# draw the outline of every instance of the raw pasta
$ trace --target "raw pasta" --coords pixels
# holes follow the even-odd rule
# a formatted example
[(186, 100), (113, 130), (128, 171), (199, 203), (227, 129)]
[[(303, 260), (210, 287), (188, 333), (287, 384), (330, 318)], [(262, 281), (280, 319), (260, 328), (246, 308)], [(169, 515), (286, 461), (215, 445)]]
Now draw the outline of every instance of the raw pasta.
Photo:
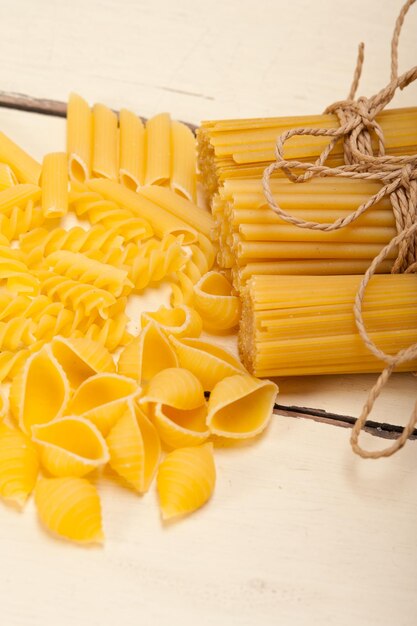
[(126, 405), (123, 414), (112, 428), (106, 439), (110, 454), (110, 459), (109, 463), (113, 470), (127, 482), (130, 487), (141, 493), (148, 491), (159, 462), (161, 450), (159, 437), (155, 428), (143, 412), (131, 399)]
[(219, 381), (211, 393), (208, 405), (207, 425), (212, 433), (220, 436), (239, 439), (257, 436), (266, 428), (271, 417), (278, 388), (273, 382), (265, 380), (263, 381), (247, 375), (235, 375)]
[(107, 178), (113, 180), (118, 180), (118, 137), (117, 130), (118, 122), (116, 114), (107, 107), (101, 104), (95, 104), (93, 108), (93, 151), (92, 172), (94, 176)]
[(77, 388), (88, 378), (98, 373), (105, 372), (115, 372), (115, 365), (113, 359), (109, 351), (101, 343), (88, 338), (72, 338), (56, 337), (52, 343), (52, 350), (54, 355), (64, 370), (72, 388)]
[(41, 172), (41, 165), (2, 132), (0, 132), (0, 162), (4, 163), (10, 166), (20, 183), (31, 183), (36, 185), (38, 184)]
[(199, 446), (175, 450), (167, 455), (159, 467), (157, 478), (157, 482), (162, 518), (166, 520), (193, 512), (205, 504), (212, 495), (216, 479), (216, 473), (213, 455), (213, 446), (210, 442)]
[(119, 175), (121, 184), (134, 191), (144, 183), (145, 155), (145, 129), (143, 124), (139, 117), (132, 112), (121, 108), (119, 116), (120, 131), (119, 152), (120, 156), (119, 163)]
[(183, 409), (188, 410), (200, 407), (205, 403), (204, 390), (199, 380), (189, 371), (183, 368), (168, 368), (161, 371), (154, 376), (149, 383), (144, 394), (139, 401), (141, 404), (150, 403), (158, 403), (165, 404), (177, 409)]
[(169, 335), (173, 335), (177, 337), (197, 337), (201, 334), (203, 323), (199, 314), (192, 308), (184, 305), (180, 305), (172, 309), (161, 306), (155, 313), (142, 313), (141, 319), (143, 328), (152, 320), (157, 322), (162, 331)]
[(168, 113), (161, 113), (149, 119), (146, 125), (146, 168), (145, 185), (159, 184), (162, 185), (168, 183), (170, 179), (171, 151), (171, 121)]
[(135, 379), (140, 383), (151, 380), (158, 372), (164, 369), (178, 366), (178, 359), (176, 353), (165, 334), (162, 332), (157, 324), (153, 322), (149, 322), (141, 332), (139, 336), (133, 339), (124, 349), (120, 355), (118, 363), (118, 372), (123, 375)]
[(109, 455), (106, 443), (100, 432), (90, 421), (81, 417), (68, 416), (56, 419), (46, 424), (32, 426), (32, 439), (38, 446), (40, 450), (40, 463), (50, 474), (57, 477), (72, 476), (83, 476), (106, 464), (109, 459)]
[(69, 384), (65, 372), (54, 356), (49, 346), (45, 346), (40, 351), (35, 353), (28, 358), (19, 374), (13, 379), (10, 392), (10, 403), (12, 414), (17, 421), (22, 431), (29, 434), (33, 425), (47, 423), (62, 415), (69, 400)]
[(31, 492), (34, 488), (37, 479), (39, 467), (38, 455), (35, 446), (28, 437), (18, 430), (7, 426), (4, 424), (0, 424), (0, 495), (4, 500), (22, 508)]
[(11, 167), (5, 163), (0, 163), (0, 191), (18, 184), (17, 179)]
[(196, 147), (195, 138), (192, 132), (186, 125), (176, 121), (172, 121), (171, 126), (171, 139), (172, 149), (171, 172), (171, 186), (173, 190), (192, 201), (196, 202)]
[(68, 210), (68, 162), (66, 153), (58, 153), (47, 154), (44, 158), (42, 168), (42, 210), (45, 217), (54, 218), (58, 218), (67, 214)]
[(67, 112), (67, 150), (69, 166), (69, 175), (71, 180), (83, 181), (90, 179), (92, 159), (92, 136), (93, 128), (92, 113), (90, 108), (86, 101), (77, 94), (72, 93), (69, 97)]
[(232, 289), (231, 285), (225, 276), (219, 272), (215, 271), (211, 271), (202, 276), (194, 288), (194, 304), (196, 309), (201, 315), (203, 322), (203, 327), (207, 330), (214, 333), (231, 330), (237, 326), (239, 321), (241, 308), (239, 297), (232, 295)]
[(101, 518), (101, 507), (99, 497), (95, 487), (84, 478), (72, 477), (52, 478), (38, 480), (35, 490), (35, 502), (40, 520), (47, 529), (56, 535), (74, 541), (82, 543), (102, 543), (104, 539)]

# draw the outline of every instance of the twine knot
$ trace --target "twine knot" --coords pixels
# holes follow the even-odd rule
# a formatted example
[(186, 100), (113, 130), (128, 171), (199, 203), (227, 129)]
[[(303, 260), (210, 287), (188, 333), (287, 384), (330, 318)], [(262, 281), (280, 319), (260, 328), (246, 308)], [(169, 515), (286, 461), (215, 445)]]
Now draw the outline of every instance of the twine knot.
[[(417, 78), (417, 66), (398, 76), (398, 46), (400, 33), (406, 14), (415, 0), (407, 0), (397, 19), (391, 44), (391, 82), (371, 98), (361, 97), (355, 99), (364, 61), (364, 43), (360, 44), (353, 82), (347, 99), (333, 103), (324, 112), (336, 114), (340, 125), (337, 129), (298, 128), (287, 131), (278, 137), (275, 150), (276, 160), (265, 169), (263, 175), (263, 191), (269, 207), (285, 221), (301, 228), (330, 232), (350, 225), (369, 209), (385, 197), (389, 197), (395, 218), (397, 234), (381, 251), (372, 262), (362, 280), (355, 299), (354, 308), (355, 321), (360, 335), (367, 348), (378, 358), (387, 364), (370, 393), (361, 414), (352, 430), (351, 443), (354, 452), (365, 458), (377, 458), (393, 454), (403, 446), (412, 432), (417, 421), (417, 402), (407, 425), (398, 439), (390, 446), (378, 452), (369, 452), (358, 445), (359, 434), (376, 400), (397, 365), (417, 358), (417, 343), (393, 355), (386, 354), (375, 345), (365, 327), (362, 314), (362, 303), (367, 285), (380, 263), (396, 249), (397, 255), (391, 272), (409, 272), (417, 270), (417, 155), (394, 156), (386, 155), (383, 131), (375, 118), (392, 99), (398, 89), (403, 89)], [(271, 191), (270, 182), (271, 174), (280, 168), (291, 181), (301, 183), (315, 176), (331, 176), (367, 180), (376, 180), (382, 183), (381, 189), (345, 218), (340, 218), (331, 223), (307, 222), (289, 215), (278, 205)], [(300, 135), (325, 136), (331, 140), (313, 164), (284, 158), (284, 145), (291, 137)], [(336, 143), (343, 139), (344, 165), (337, 167), (327, 167), (326, 162)]]

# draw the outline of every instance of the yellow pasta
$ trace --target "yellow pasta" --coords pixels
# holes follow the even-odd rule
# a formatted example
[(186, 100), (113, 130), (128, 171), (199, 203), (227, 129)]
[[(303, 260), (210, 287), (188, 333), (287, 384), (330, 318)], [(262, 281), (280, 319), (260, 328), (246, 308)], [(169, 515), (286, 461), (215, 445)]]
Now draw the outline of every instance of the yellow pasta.
[(32, 426), (32, 439), (38, 446), (40, 450), (40, 460), (42, 467), (55, 477), (74, 476), (81, 477), (106, 464), (110, 458), (106, 443), (100, 432), (90, 421), (81, 417), (68, 416), (56, 419), (46, 424)]
[(199, 379), (203, 386), (205, 391), (211, 391), (217, 383), (227, 377), (241, 373), (245, 371), (244, 367), (236, 357), (226, 350), (213, 344), (200, 339), (190, 338), (183, 338), (179, 339), (171, 335), (169, 339), (178, 356), (180, 367), (184, 368), (190, 371)]
[(158, 431), (161, 440), (170, 448), (180, 448), (186, 446), (190, 446), (199, 445), (209, 438), (210, 432), (207, 427), (206, 423), (207, 415), (207, 405), (205, 403), (198, 407), (191, 409), (178, 409), (168, 404), (156, 403), (151, 410), (152, 419)]
[(55, 301), (59, 301), (70, 307), (74, 310), (81, 308), (86, 316), (96, 312), (102, 318), (107, 320), (109, 316), (109, 311), (112, 306), (116, 304), (116, 297), (105, 289), (101, 289), (66, 277), (47, 270), (41, 270), (35, 273), (39, 279), (41, 292)]
[(172, 157), (171, 162), (171, 185), (172, 189), (192, 202), (196, 202), (196, 143), (194, 135), (190, 129), (184, 124), (176, 121), (172, 121), (171, 126)]
[(80, 218), (89, 220), (93, 225), (100, 224), (106, 228), (112, 228), (117, 229), (119, 234), (127, 241), (139, 241), (150, 238), (154, 233), (150, 223), (145, 219), (136, 215), (126, 207), (104, 198), (100, 193), (90, 190), (84, 185), (76, 184), (73, 183), (70, 198), (70, 203), (71, 207)]
[(95, 424), (102, 434), (106, 436), (110, 429), (123, 414), (128, 399), (139, 394), (140, 388), (135, 380), (117, 374), (107, 373), (101, 373), (89, 378), (82, 383), (75, 392), (68, 406), (67, 411), (68, 414), (81, 415)]
[(34, 204), (33, 200), (29, 200), (24, 207), (15, 206), (12, 210), (8, 212), (8, 215), (0, 214), (0, 233), (6, 237), (10, 242), (13, 240), (18, 239), (20, 235), (27, 233), (33, 229), (41, 226), (46, 220), (41, 207)]
[(139, 194), (154, 203), (159, 207), (168, 212), (208, 238), (212, 238), (215, 226), (214, 220), (208, 211), (199, 207), (194, 203), (185, 198), (179, 196), (169, 189), (155, 185), (151, 185), (140, 189)]
[(117, 348), (128, 344), (132, 339), (132, 335), (127, 332), (127, 326), (129, 319), (125, 313), (120, 313), (120, 314), (104, 321), (97, 320), (98, 323), (90, 324), (84, 332), (86, 338), (90, 338), (95, 341), (99, 342), (111, 352)]
[(119, 115), (120, 133), (120, 139), (119, 152), (120, 156), (119, 163), (119, 176), (121, 184), (134, 191), (144, 183), (145, 158), (145, 128), (140, 118), (132, 112), (122, 108)]
[(64, 371), (54, 356), (48, 345), (29, 357), (18, 375), (13, 379), (10, 391), (10, 403), (12, 414), (18, 422), (22, 431), (29, 434), (33, 425), (47, 423), (61, 416), (69, 400), (69, 383)]
[(211, 271), (202, 276), (194, 288), (194, 304), (196, 309), (202, 317), (204, 329), (214, 333), (231, 330), (237, 326), (239, 322), (241, 309), (239, 298), (231, 293), (231, 285), (225, 276), (219, 272), (215, 271)]
[(159, 437), (155, 428), (140, 408), (131, 400), (127, 404), (123, 414), (112, 428), (106, 439), (110, 454), (110, 459), (109, 463), (112, 468), (119, 476), (123, 477), (132, 488), (141, 493), (148, 491), (159, 462), (161, 450)]
[(5, 393), (3, 389), (1, 389), (0, 392), (0, 422), (8, 415), (9, 409), (9, 405), (8, 398)]
[(180, 305), (172, 309), (161, 306), (156, 312), (150, 313), (143, 313), (141, 317), (142, 327), (144, 327), (152, 320), (158, 324), (162, 331), (169, 335), (173, 335), (177, 337), (197, 337), (201, 334), (203, 323), (199, 314), (193, 309), (185, 305)]
[(42, 210), (45, 217), (52, 218), (58, 218), (67, 214), (68, 210), (68, 162), (66, 153), (57, 152), (48, 154), (44, 157), (42, 169)]
[(20, 183), (31, 183), (36, 185), (38, 184), (41, 172), (41, 165), (3, 133), (0, 131), (0, 162), (4, 163), (10, 166)]
[(93, 151), (92, 172), (94, 176), (107, 178), (113, 180), (118, 180), (118, 124), (117, 115), (107, 107), (101, 104), (95, 104), (93, 108)]
[(266, 428), (271, 417), (278, 389), (274, 383), (266, 380), (262, 381), (248, 375), (236, 375), (224, 379), (215, 386), (211, 393), (208, 405), (207, 425), (212, 433), (224, 437), (242, 439), (256, 436)]
[(118, 372), (123, 375), (134, 379), (140, 382), (151, 380), (155, 374), (164, 369), (178, 366), (178, 359), (174, 350), (166, 336), (154, 322), (149, 322), (141, 332), (139, 336), (133, 339), (124, 349), (120, 355), (118, 363)]
[(183, 409), (188, 410), (200, 407), (205, 403), (204, 390), (199, 380), (190, 372), (183, 368), (168, 368), (161, 371), (154, 376), (149, 383), (144, 394), (139, 401), (140, 404), (153, 403), (158, 403), (165, 404), (177, 409)]
[(115, 365), (112, 357), (108, 350), (99, 342), (86, 338), (72, 338), (56, 337), (52, 343), (52, 351), (58, 362), (60, 363), (66, 374), (71, 387), (77, 388), (88, 378), (98, 373), (115, 371)]
[(162, 185), (169, 183), (170, 177), (171, 153), (171, 120), (168, 113), (161, 113), (148, 120), (146, 126), (146, 168), (145, 185), (156, 184)]
[(34, 488), (37, 478), (39, 469), (38, 455), (35, 446), (28, 437), (18, 430), (10, 428), (4, 424), (0, 424), (0, 496), (5, 500), (22, 508), (31, 492)]
[(92, 191), (96, 192), (106, 199), (124, 207), (130, 211), (133, 216), (139, 217), (145, 219), (151, 226), (154, 232), (155, 236), (161, 239), (167, 235), (171, 234), (177, 236), (182, 235), (184, 244), (194, 243), (198, 237), (197, 231), (186, 223), (156, 204), (147, 199), (143, 194), (134, 192), (119, 184), (109, 180), (97, 179), (88, 181), (88, 186)]
[(104, 539), (101, 517), (101, 507), (99, 497), (95, 487), (84, 478), (72, 477), (54, 478), (42, 479), (37, 483), (35, 491), (35, 501), (39, 517), (44, 526), (55, 535), (80, 543), (102, 543)]
[(10, 166), (5, 163), (0, 163), (0, 191), (8, 188), (18, 184), (18, 180), (17, 180), (16, 176)]
[(41, 197), (41, 189), (38, 185), (32, 184), (19, 184), (0, 191), (0, 213), (4, 215), (9, 216), (12, 211), (15, 207), (21, 207), (31, 200), (36, 201)]
[(48, 255), (45, 261), (47, 265), (56, 273), (80, 282), (93, 285), (98, 288), (105, 290), (117, 297), (126, 294), (132, 289), (133, 285), (128, 278), (128, 272), (123, 270), (90, 258), (83, 254), (64, 250), (60, 250)]
[(67, 111), (67, 149), (70, 180), (83, 181), (90, 179), (92, 160), (92, 131), (93, 127), (91, 110), (87, 102), (77, 94), (72, 93), (69, 97)]
[(11, 291), (18, 293), (25, 293), (33, 295), (39, 292), (39, 280), (29, 271), (24, 254), (19, 250), (11, 248), (8, 242), (5, 244), (0, 240), (0, 283)]
[(169, 453), (159, 467), (157, 478), (157, 482), (162, 518), (166, 520), (194, 512), (208, 501), (212, 494), (215, 486), (216, 476), (213, 454), (213, 447), (211, 443), (206, 443), (200, 446), (179, 449)]

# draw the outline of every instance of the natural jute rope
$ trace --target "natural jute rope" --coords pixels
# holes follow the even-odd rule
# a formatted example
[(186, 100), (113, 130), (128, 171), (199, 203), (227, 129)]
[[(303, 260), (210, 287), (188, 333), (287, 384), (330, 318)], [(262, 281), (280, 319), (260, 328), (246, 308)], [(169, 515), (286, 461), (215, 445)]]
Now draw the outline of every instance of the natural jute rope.
[[(297, 128), (283, 133), (276, 142), (276, 161), (266, 168), (263, 175), (263, 191), (269, 206), (285, 221), (302, 228), (329, 232), (346, 227), (386, 196), (390, 197), (398, 233), (373, 261), (362, 279), (354, 304), (354, 315), (359, 334), (370, 351), (387, 364), (368, 396), (361, 414), (352, 430), (351, 443), (354, 452), (365, 458), (378, 458), (392, 455), (404, 446), (417, 421), (417, 401), (408, 423), (399, 438), (387, 448), (376, 452), (363, 449), (358, 442), (360, 432), (375, 402), (397, 365), (417, 358), (417, 343), (392, 355), (386, 354), (375, 345), (365, 327), (362, 314), (362, 305), (366, 288), (377, 267), (393, 249), (398, 247), (397, 257), (391, 272), (409, 272), (417, 269), (417, 154), (397, 157), (386, 155), (383, 132), (375, 118), (393, 98), (398, 88), (403, 89), (417, 78), (417, 65), (398, 77), (398, 45), (400, 33), (406, 14), (415, 0), (408, 0), (403, 7), (396, 22), (391, 47), (391, 79), (388, 85), (371, 98), (355, 97), (361, 74), (364, 57), (364, 43), (360, 44), (357, 64), (352, 85), (347, 99), (333, 104), (326, 109), (325, 113), (335, 113), (341, 124), (337, 129)], [(296, 183), (301, 183), (315, 176), (331, 176), (380, 181), (383, 185), (380, 190), (349, 215), (332, 223), (307, 222), (289, 215), (276, 202), (270, 188), (271, 174), (278, 169), (282, 169), (288, 178)], [(284, 159), (283, 154), (285, 142), (297, 135), (329, 136), (331, 140), (315, 162), (309, 163)], [(325, 165), (327, 158), (340, 138), (344, 140), (344, 157), (345, 165), (332, 168)], [(372, 136), (377, 138), (378, 150), (375, 156), (372, 145)]]

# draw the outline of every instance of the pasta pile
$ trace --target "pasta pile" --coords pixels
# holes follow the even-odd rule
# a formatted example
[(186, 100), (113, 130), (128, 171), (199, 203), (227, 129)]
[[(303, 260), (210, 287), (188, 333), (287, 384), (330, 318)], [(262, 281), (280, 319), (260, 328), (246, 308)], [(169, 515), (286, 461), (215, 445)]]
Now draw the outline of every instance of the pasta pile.
[[(239, 334), (240, 353), (247, 368), (257, 376), (290, 376), (341, 373), (380, 372), (385, 364), (371, 353), (360, 336), (354, 319), (353, 302), (361, 280), (360, 276), (259, 276), (251, 277), (244, 291), (242, 319)], [(417, 302), (417, 276), (413, 274), (390, 274), (371, 277), (363, 302), (363, 319), (370, 338), (385, 353), (396, 353), (417, 341), (417, 323), (415, 313)], [(416, 359), (398, 367), (398, 371), (415, 371), (417, 364)]]
[[(162, 519), (191, 513), (210, 499), (216, 479), (213, 446), (220, 438), (241, 439), (258, 435), (268, 425), (278, 388), (274, 383), (253, 378), (235, 356), (212, 342), (210, 337), (236, 331), (242, 306), (232, 287), (229, 276), (216, 265), (217, 251), (213, 216), (196, 204), (195, 142), (191, 130), (162, 113), (144, 124), (132, 113), (123, 109), (118, 116), (100, 103), (91, 107), (75, 94), (68, 103), (67, 150), (46, 155), (41, 165), (0, 132), (0, 382), (10, 383), (8, 394), (0, 396), (0, 497), (21, 508), (32, 492), (40, 520), (53, 534), (81, 543), (104, 541), (99, 490), (100, 477), (109, 471), (125, 486), (140, 494), (148, 491), (156, 473)], [(145, 289), (163, 284), (171, 286), (170, 304), (141, 314), (140, 321), (127, 314), (134, 299), (140, 302)], [(131, 333), (132, 321), (142, 329)]]
[[(197, 131), (199, 157), (198, 162), (202, 181), (207, 195), (210, 200), (225, 182), (232, 179), (260, 179), (266, 166), (275, 160), (275, 146), (278, 136), (287, 131), (298, 127), (321, 128), (336, 128), (340, 125), (337, 116), (333, 114), (307, 116), (205, 121)], [(375, 117), (384, 134), (387, 154), (396, 155), (413, 154), (417, 149), (417, 107), (385, 110)], [(328, 144), (329, 139), (323, 136), (304, 135), (291, 138), (285, 146), (284, 158), (302, 161), (314, 161)], [(327, 160), (329, 167), (343, 164), (343, 144), (341, 139)], [(275, 176), (283, 176), (282, 172), (276, 171)]]

